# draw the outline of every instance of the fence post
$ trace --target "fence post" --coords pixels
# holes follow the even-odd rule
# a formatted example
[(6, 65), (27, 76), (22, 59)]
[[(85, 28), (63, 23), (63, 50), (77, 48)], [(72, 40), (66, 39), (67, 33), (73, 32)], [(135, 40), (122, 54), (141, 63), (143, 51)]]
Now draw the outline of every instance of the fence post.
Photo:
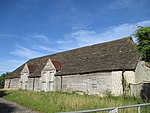
[(116, 108), (114, 109), (108, 113), (118, 113), (118, 108)]
[(138, 113), (140, 113), (140, 106), (138, 106)]

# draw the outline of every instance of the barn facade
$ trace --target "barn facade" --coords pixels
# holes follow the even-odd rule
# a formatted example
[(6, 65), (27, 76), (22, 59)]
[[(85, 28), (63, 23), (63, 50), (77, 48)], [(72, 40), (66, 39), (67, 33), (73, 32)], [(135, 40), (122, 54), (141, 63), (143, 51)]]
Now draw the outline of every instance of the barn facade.
[[(129, 94), (140, 95), (138, 93), (136, 84), (141, 83), (145, 81), (150, 81), (150, 77), (149, 73), (145, 73), (144, 71), (139, 71), (139, 69), (146, 70), (150, 73), (150, 69), (141, 65), (145, 62), (139, 61), (139, 57), (135, 47), (135, 43), (133, 42), (131, 37), (124, 38), (108, 42), (93, 45), (62, 52), (57, 53), (32, 59), (28, 61), (9, 74), (6, 79), (5, 84), (5, 88), (15, 88), (28, 90), (41, 91), (60, 91), (75, 92), (88, 94), (105, 95), (108, 91), (117, 96), (123, 94), (126, 90)], [(138, 90), (142, 90), (140, 88), (139, 86)], [(141, 80), (141, 75), (143, 76)]]

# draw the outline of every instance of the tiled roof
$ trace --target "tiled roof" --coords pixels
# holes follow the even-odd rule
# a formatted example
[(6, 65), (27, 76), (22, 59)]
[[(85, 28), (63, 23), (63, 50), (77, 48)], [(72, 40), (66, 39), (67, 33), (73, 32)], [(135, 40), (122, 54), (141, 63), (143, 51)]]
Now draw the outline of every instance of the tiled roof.
[(57, 71), (61, 71), (62, 62), (61, 64), (61, 62), (57, 60), (51, 59), (51, 61), (55, 67), (55, 68)]
[(28, 66), (30, 74), (33, 73), (34, 73), (35, 69), (36, 69), (36, 65), (32, 64), (28, 64)]
[[(135, 43), (133, 42), (131, 37), (125, 37), (127, 38), (123, 38), (116, 40), (112, 41), (98, 44), (93, 45), (79, 48), (67, 51), (57, 53), (40, 57), (32, 59), (30, 59), (27, 63), (36, 65), (36, 68), (33, 74), (33, 76), (39, 76), (41, 75), (41, 71), (46, 64), (46, 63), (49, 58), (51, 59), (55, 59), (59, 61), (60, 61), (58, 64), (58, 62), (52, 61), (58, 69), (59, 71), (61, 69), (61, 71), (56, 73), (56, 75), (63, 75), (78, 74), (94, 72), (103, 71), (123, 70), (134, 70), (138, 61), (139, 56), (138, 55), (135, 47)], [(20, 71), (22, 68), (22, 66), (18, 68), (18, 69), (14, 71), (12, 75), (9, 76), (13, 77), (20, 76)], [(59, 63), (60, 63), (61, 61), (61, 67)]]

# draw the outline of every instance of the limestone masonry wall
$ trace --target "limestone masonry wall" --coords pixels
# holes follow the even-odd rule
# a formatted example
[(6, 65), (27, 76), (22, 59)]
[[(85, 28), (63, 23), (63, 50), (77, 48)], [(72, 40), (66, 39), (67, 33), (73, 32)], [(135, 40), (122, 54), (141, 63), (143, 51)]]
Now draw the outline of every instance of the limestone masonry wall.
[(111, 79), (111, 72), (106, 72), (102, 73), (94, 73), (79, 75), (81, 74), (72, 75), (62, 76), (62, 80), (60, 76), (56, 76), (55, 81), (56, 82), (55, 85), (56, 90), (68, 91), (70, 91), (68, 92), (73, 91), (81, 93), (92, 94), (97, 94), (102, 96), (106, 93), (106, 89), (107, 90), (111, 91), (112, 84)]
[(149, 91), (150, 83), (150, 68), (146, 66), (145, 67), (145, 62), (143, 61), (139, 61), (135, 70), (135, 84), (131, 84), (131, 91), (132, 95), (137, 96), (141, 96), (141, 95), (143, 92), (143, 87), (145, 91), (144, 92), (144, 93), (148, 93), (143, 95), (147, 95), (150, 90)]
[(15, 78), (11, 79), (7, 79), (5, 80), (5, 84), (4, 88), (17, 88), (18, 90), (19, 86), (19, 82), (20, 78)]

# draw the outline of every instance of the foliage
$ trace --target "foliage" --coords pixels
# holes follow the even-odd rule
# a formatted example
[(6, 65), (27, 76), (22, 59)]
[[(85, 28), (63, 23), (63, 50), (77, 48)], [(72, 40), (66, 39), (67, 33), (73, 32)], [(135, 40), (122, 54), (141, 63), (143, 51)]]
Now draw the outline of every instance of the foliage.
[[(3, 95), (3, 98), (13, 101), (25, 106), (42, 113), (51, 113), (67, 111), (74, 111), (81, 110), (92, 109), (101, 108), (118, 106), (129, 105), (144, 103), (144, 101), (138, 98), (130, 97), (131, 96), (126, 96), (126, 98), (121, 97), (103, 97), (87, 95), (80, 95), (75, 93), (57, 92), (40, 92), (32, 91), (14, 90), (6, 90), (8, 91), (3, 90), (5, 95)], [(129, 113), (133, 113), (137, 112), (137, 108), (133, 108), (135, 109), (127, 109), (127, 111), (124, 110), (118, 113), (125, 113), (125, 112)], [(145, 112), (140, 112), (143, 113), (147, 113)], [(103, 113), (102, 111), (101, 113)]]
[(123, 71), (122, 76), (122, 83), (123, 93), (124, 97), (125, 95), (129, 95), (130, 85), (127, 81), (125, 77), (124, 76), (124, 72), (126, 71)]
[(108, 90), (105, 91), (105, 96), (109, 98), (112, 98), (113, 96), (112, 91)]
[(5, 78), (8, 74), (9, 73), (3, 73), (5, 74), (1, 74), (0, 77), (0, 88), (4, 88)]
[(137, 48), (139, 51), (141, 55), (142, 59), (148, 62), (150, 62), (150, 26), (146, 26), (148, 27), (139, 27), (135, 32), (134, 36), (138, 37), (137, 38), (137, 44), (138, 42), (137, 47)]

